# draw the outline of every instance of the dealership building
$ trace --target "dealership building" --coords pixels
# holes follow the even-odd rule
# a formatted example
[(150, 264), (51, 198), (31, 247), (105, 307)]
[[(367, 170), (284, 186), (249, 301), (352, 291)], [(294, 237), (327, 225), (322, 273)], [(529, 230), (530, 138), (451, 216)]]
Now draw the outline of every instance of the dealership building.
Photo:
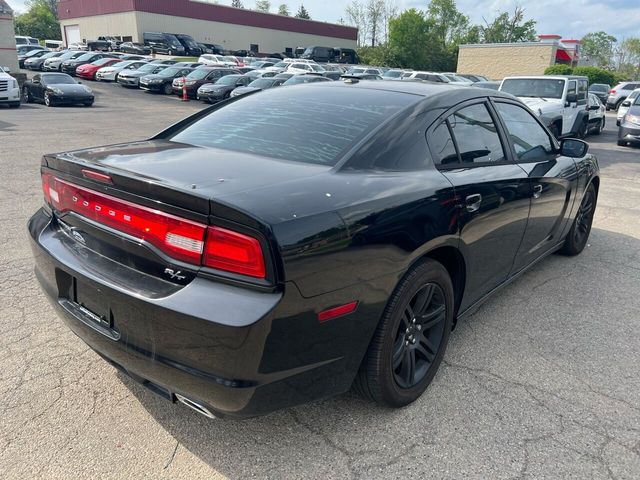
[(197, 42), (223, 45), (226, 50), (249, 50), (268, 53), (293, 52), (295, 48), (314, 45), (338, 48), (356, 48), (357, 28), (237, 8), (199, 1), (188, 0), (61, 0), (57, 6), (63, 41), (67, 44), (95, 39), (99, 36), (107, 35), (119, 37), (124, 41), (143, 42), (143, 32), (160, 32), (190, 34)]
[(559, 35), (539, 35), (539, 40), (535, 42), (503, 43), (499, 44), (474, 44), (460, 45), (459, 50), (457, 72), (483, 75), (494, 80), (500, 80), (505, 77), (519, 75), (542, 75), (547, 68), (553, 65), (562, 64), (575, 67), (580, 63), (581, 41), (572, 39), (564, 39)]

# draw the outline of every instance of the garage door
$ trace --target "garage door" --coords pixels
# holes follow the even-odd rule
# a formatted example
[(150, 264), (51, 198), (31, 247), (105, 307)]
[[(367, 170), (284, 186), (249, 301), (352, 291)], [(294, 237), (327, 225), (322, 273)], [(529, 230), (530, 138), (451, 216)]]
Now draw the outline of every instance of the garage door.
[(64, 27), (65, 34), (65, 38), (67, 46), (73, 43), (80, 43), (81, 41), (80, 30), (79, 25), (68, 25)]

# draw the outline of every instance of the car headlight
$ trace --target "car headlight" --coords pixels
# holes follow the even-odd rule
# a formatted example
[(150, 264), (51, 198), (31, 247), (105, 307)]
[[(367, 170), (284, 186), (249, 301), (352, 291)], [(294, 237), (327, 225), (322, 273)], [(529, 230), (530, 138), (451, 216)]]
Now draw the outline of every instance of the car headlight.
[(17, 81), (18, 80), (12, 79), (12, 80), (12, 88), (15, 89), (19, 87), (19, 85)]
[(195, 83), (197, 82), (192, 80), (190, 81), (186, 81), (184, 84), (188, 86), (193, 85), (197, 84)]
[(630, 115), (626, 114), (623, 120), (626, 124), (627, 122), (629, 123), (640, 126), (640, 117), (635, 115)]
[(88, 93), (92, 93), (92, 90), (87, 86), (83, 85), (82, 88), (83, 86), (84, 91)]
[(55, 87), (50, 87), (49, 90), (54, 93), (58, 95), (62, 95), (63, 93), (64, 92), (60, 89)]

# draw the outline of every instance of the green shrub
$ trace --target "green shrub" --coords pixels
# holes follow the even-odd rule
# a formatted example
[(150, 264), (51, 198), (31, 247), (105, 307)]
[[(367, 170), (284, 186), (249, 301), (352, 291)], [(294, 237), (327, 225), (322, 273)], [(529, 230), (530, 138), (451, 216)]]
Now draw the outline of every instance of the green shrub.
[(559, 65), (554, 65), (547, 68), (544, 72), (545, 75), (571, 75), (573, 71), (572, 67), (568, 66), (569, 65), (557, 64)]
[(573, 74), (588, 77), (590, 85), (596, 83), (607, 84), (612, 86), (616, 84), (616, 77), (615, 73), (610, 71), (590, 66), (584, 66), (580, 67), (573, 68)]

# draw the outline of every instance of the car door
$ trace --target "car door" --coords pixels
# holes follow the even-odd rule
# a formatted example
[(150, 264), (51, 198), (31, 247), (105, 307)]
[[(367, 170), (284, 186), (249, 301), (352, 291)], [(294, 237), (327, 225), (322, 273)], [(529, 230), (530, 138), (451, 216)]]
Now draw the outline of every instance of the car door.
[[(578, 110), (578, 106), (577, 102), (566, 102), (564, 106), (562, 115), (563, 119), (562, 126), (562, 130), (561, 134), (565, 135), (569, 133), (573, 127)], [(567, 98), (571, 95), (575, 95), (577, 98), (578, 90), (577, 80), (568, 80), (567, 83), (567, 90), (566, 94), (564, 98)]]
[(31, 84), (32, 86), (30, 89), (30, 93), (32, 97), (38, 100), (42, 100), (44, 97), (43, 79), (41, 75), (38, 74), (33, 77)]
[(560, 155), (557, 143), (534, 115), (523, 106), (505, 99), (496, 99), (494, 103), (509, 138), (509, 145), (516, 162), (526, 172), (531, 184), (531, 208), (525, 234), (516, 258), (512, 272), (517, 272), (557, 246), (561, 241), (565, 232), (573, 206), (578, 177), (575, 161), (571, 158)]
[(482, 100), (466, 103), (445, 115), (428, 133), (428, 141), (436, 166), (452, 185), (459, 213), (457, 218), (460, 246), (466, 265), (466, 287), (461, 309), (465, 309), (508, 278), (525, 230), (530, 206), (530, 183), (526, 172), (512, 161), (510, 149), (496, 119), (496, 114), (486, 98)]

